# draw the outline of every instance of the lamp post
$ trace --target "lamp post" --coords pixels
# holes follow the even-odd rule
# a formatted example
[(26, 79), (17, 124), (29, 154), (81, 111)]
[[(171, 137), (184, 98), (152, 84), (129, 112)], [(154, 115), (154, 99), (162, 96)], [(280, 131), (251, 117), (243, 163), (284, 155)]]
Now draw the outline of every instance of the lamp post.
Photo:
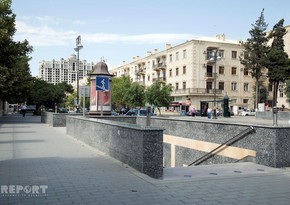
[(76, 39), (76, 48), (73, 49), (77, 52), (77, 76), (76, 74), (77, 80), (77, 114), (79, 111), (79, 49), (80, 51), (83, 47), (81, 43), (81, 36), (79, 35)]
[(217, 55), (218, 53), (218, 49), (214, 49), (212, 52), (212, 57), (209, 59), (214, 61), (214, 74), (213, 72), (214, 80), (214, 105), (213, 112), (214, 110), (213, 119), (217, 119), (216, 112), (216, 83), (217, 73), (216, 69), (217, 65), (217, 59), (218, 61), (221, 57)]

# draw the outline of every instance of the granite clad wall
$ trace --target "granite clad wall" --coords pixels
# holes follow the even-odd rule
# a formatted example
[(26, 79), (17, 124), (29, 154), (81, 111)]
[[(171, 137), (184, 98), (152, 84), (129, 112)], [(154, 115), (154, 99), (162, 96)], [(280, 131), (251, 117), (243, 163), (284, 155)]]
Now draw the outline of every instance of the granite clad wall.
[[(245, 136), (245, 137), (231, 145), (232, 147), (256, 151), (255, 163), (273, 167), (284, 167), (290, 165), (290, 128), (283, 127), (253, 126), (255, 131)], [(201, 121), (188, 121), (184, 119), (152, 118), (151, 122), (152, 126), (163, 128), (165, 135), (172, 135), (181, 138), (197, 140), (205, 142), (221, 144), (250, 127), (249, 126), (237, 124), (227, 124), (214, 121), (209, 122), (207, 121), (199, 122)], [(170, 167), (173, 163), (175, 167), (180, 167), (191, 163), (206, 153), (206, 152), (201, 151), (182, 146), (175, 146), (174, 149), (175, 158), (172, 163), (172, 144), (166, 143), (164, 141), (164, 163), (165, 167)], [(229, 163), (235, 162), (239, 159), (217, 155), (214, 156), (202, 164)], [(137, 118), (137, 124), (145, 124), (145, 119), (141, 118)], [(248, 159), (253, 162), (253, 157), (245, 157), (244, 161)]]
[(145, 129), (140, 126), (123, 122), (117, 122), (100, 119), (93, 119), (78, 117), (67, 117), (67, 134), (72, 136), (123, 162), (136, 169), (137, 170), (154, 178), (161, 178), (163, 174), (163, 167), (162, 163), (163, 159), (163, 130), (158, 128), (153, 128)]
[[(256, 119), (262, 119), (273, 120), (273, 112), (268, 111), (266, 112), (256, 112)], [(286, 111), (278, 111), (277, 116), (279, 121), (290, 121), (290, 112)]]
[(62, 113), (46, 112), (42, 112), (41, 115), (41, 122), (44, 123), (48, 124), (53, 127), (66, 127), (66, 117), (69, 116), (80, 116), (83, 114), (81, 113)]

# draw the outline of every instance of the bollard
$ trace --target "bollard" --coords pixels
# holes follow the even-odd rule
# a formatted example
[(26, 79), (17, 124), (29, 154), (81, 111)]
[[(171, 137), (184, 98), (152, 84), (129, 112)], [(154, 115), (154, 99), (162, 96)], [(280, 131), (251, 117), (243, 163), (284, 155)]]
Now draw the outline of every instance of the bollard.
[(277, 121), (278, 116), (277, 118), (278, 111), (278, 108), (277, 107), (273, 107), (273, 126), (276, 126), (274, 127), (278, 126)]
[(147, 109), (146, 124), (146, 128), (150, 128), (151, 122), (151, 107), (148, 106)]

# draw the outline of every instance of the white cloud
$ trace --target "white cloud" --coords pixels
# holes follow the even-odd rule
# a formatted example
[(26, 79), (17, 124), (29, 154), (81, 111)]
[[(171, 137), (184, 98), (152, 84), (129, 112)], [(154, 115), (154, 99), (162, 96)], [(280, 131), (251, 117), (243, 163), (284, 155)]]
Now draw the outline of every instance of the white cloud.
[[(30, 25), (23, 21), (17, 21), (16, 24), (17, 31), (16, 36), (17, 40), (27, 39), (32, 46), (58, 46), (71, 44), (79, 34), (74, 31), (64, 31), (58, 30), (44, 24), (41, 26), (34, 26)], [(172, 43), (184, 40), (189, 40), (195, 37), (194, 35), (188, 34), (161, 33), (157, 33), (134, 35), (114, 34), (106, 33), (82, 33), (82, 42), (89, 43), (119, 43), (142, 44), (149, 44), (168, 43)], [(50, 17), (45, 17), (42, 19), (50, 20)]]
[(78, 25), (86, 25), (87, 23), (85, 21), (77, 20), (73, 22), (73, 24)]

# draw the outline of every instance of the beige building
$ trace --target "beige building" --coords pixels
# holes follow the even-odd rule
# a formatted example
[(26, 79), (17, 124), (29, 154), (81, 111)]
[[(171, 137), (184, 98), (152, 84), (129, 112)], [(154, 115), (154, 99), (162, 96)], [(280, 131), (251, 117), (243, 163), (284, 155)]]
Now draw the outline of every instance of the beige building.
[(208, 103), (208, 106), (213, 107), (215, 101), (217, 107), (221, 107), (221, 101), (227, 93), (230, 100), (230, 105), (233, 109), (234, 106), (252, 108), (254, 108), (253, 97), (253, 89), (254, 81), (247, 70), (243, 66), (240, 62), (239, 58), (243, 56), (243, 49), (238, 41), (227, 40), (224, 35), (218, 35), (214, 38), (203, 38), (191, 40), (173, 47), (169, 44), (166, 44), (165, 50), (158, 52), (156, 49), (152, 52), (147, 52), (145, 58), (135, 57), (132, 58), (132, 62), (128, 63), (123, 62), (123, 65), (109, 71), (116, 76), (128, 75), (133, 81), (149, 87), (155, 80), (159, 80), (161, 83), (170, 84), (174, 87), (172, 94), (173, 100), (172, 108), (179, 110), (179, 109), (188, 110), (189, 105), (193, 105), (196, 109), (202, 109), (204, 103)]
[[(138, 56), (134, 57), (130, 63), (123, 62), (123, 65), (109, 71), (116, 76), (128, 75), (134, 81), (146, 86), (150, 86), (156, 79), (165, 84), (171, 84), (174, 88), (172, 93), (173, 101), (173, 106), (186, 110), (190, 104), (201, 110), (201, 102), (209, 102), (209, 106), (214, 106), (214, 101), (217, 101), (216, 106), (221, 107), (219, 102), (227, 94), (230, 99), (230, 105), (233, 110), (243, 107), (251, 109), (254, 108), (254, 86), (255, 82), (249, 73), (240, 62), (240, 57), (243, 58), (243, 49), (238, 41), (227, 40), (224, 35), (216, 35), (215, 38), (203, 38), (191, 40), (173, 47), (169, 44), (166, 44), (165, 49), (159, 52), (156, 48), (153, 52), (148, 51), (143, 59)], [(277, 99), (277, 106), (281, 108), (283, 104), (289, 110), (290, 104), (287, 100), (285, 92), (281, 83)], [(268, 94), (268, 105), (272, 106), (273, 86), (269, 83), (266, 74), (260, 79), (260, 83), (267, 88)], [(290, 25), (285, 27), (288, 33), (284, 36), (285, 51), (290, 58)], [(217, 51), (217, 55), (212, 55)]]
[[(44, 61), (39, 62), (39, 78), (40, 78), (50, 83), (56, 84), (64, 81), (70, 84), (77, 80), (77, 58), (75, 54), (73, 54), (66, 60), (62, 58), (58, 61), (54, 60), (50, 61)], [(85, 60), (81, 61), (80, 59), (79, 66), (79, 79), (83, 79), (85, 77), (92, 71), (94, 64), (93, 62), (89, 63)]]

